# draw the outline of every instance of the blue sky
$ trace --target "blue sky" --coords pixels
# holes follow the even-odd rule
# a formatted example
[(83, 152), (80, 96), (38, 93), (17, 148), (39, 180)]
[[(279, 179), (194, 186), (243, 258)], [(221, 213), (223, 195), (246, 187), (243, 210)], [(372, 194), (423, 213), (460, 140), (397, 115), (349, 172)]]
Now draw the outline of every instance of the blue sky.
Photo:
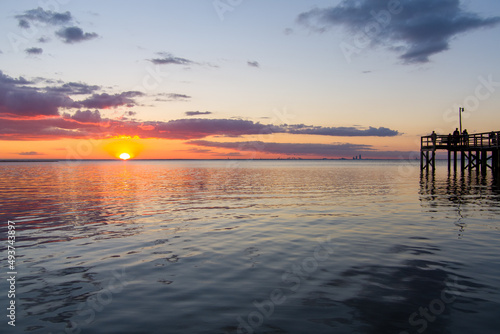
[[(175, 141), (176, 150), (160, 157), (188, 156), (213, 157), (248, 155), (245, 150), (237, 151), (237, 142), (281, 143), (289, 145), (282, 155), (290, 155), (295, 144), (299, 155), (304, 154), (303, 144), (331, 145), (329, 157), (349, 156), (341, 149), (350, 143), (353, 152), (375, 157), (397, 157), (416, 149), (418, 138), (435, 130), (439, 133), (450, 133), (457, 124), (458, 106), (465, 106), (464, 125), (471, 132), (499, 130), (500, 70), (498, 66), (500, 21), (500, 2), (491, 0), (471, 1), (437, 0), (413, 1), (380, 0), (364, 1), (89, 1), (53, 0), (1, 2), (0, 69), (4, 75), (5, 93), (19, 92), (19, 102), (33, 107), (33, 113), (0, 100), (0, 115), (6, 119), (0, 127), (0, 158), (11, 158), (32, 150), (33, 142), (45, 141), (36, 155), (61, 158), (68, 141), (76, 141), (98, 135), (82, 116), (100, 115), (92, 124), (100, 129), (99, 136), (109, 139), (124, 135), (156, 140)], [(69, 83), (99, 87), (84, 94), (67, 91), (68, 102), (56, 104), (53, 113), (37, 112), (34, 106), (39, 99), (62, 98), (52, 89)], [(249, 123), (234, 123), (229, 120), (240, 120), (270, 126), (283, 124), (308, 127), (308, 134), (285, 128), (227, 133), (224, 126), (244, 128)], [(179, 123), (198, 133), (188, 138), (177, 134)], [(264, 144), (254, 156), (277, 157), (276, 146), (266, 152)], [(56, 129), (49, 121), (56, 117), (73, 122)], [(142, 157), (159, 157), (156, 142)], [(40, 135), (23, 137), (23, 128), (39, 131)], [(346, 46), (355, 47), (355, 52), (346, 56)], [(200, 132), (196, 126), (205, 126), (210, 130)], [(353, 130), (346, 136), (339, 128)], [(33, 101), (29, 100), (34, 90), (38, 93)], [(204, 114), (188, 116), (194, 110)], [(27, 82), (12, 82), (21, 77)], [(97, 148), (94, 157), (102, 157)], [(369, 132), (370, 127), (381, 131)]]

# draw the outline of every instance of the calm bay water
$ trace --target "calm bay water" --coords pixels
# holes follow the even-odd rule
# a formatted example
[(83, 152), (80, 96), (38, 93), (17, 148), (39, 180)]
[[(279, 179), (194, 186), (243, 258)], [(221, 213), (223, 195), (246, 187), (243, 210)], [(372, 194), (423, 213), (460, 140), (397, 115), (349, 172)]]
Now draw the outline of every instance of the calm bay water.
[[(50, 163), (0, 163), (1, 274), (0, 289), (2, 332), (59, 333), (497, 333), (500, 326), (500, 189), (490, 175), (449, 175), (444, 165), (439, 167), (435, 175), (420, 175), (418, 162), (386, 161), (118, 161), (114, 162)], [(16, 224), (16, 328), (7, 325), (7, 223), (9, 219)]]

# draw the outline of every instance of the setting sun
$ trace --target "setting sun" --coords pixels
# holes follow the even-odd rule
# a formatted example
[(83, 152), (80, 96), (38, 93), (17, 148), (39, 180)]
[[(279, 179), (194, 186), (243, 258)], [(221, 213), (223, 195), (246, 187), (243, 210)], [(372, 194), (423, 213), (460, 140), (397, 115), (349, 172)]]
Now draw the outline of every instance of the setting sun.
[(144, 148), (143, 144), (139, 142), (139, 138), (135, 138), (123, 136), (122, 137), (113, 139), (105, 144), (102, 148), (107, 152), (113, 157), (125, 160), (135, 158), (142, 152)]
[(121, 153), (119, 157), (121, 158), (119, 159), (126, 160), (127, 160), (131, 158), (131, 156), (127, 153)]

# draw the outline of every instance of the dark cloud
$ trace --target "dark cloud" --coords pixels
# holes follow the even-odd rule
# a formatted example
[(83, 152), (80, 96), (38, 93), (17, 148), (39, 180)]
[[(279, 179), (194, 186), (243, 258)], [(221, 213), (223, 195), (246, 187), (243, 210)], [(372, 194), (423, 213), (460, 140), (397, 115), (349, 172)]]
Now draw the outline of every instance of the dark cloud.
[(218, 142), (202, 140), (192, 140), (187, 143), (201, 147), (220, 148), (235, 150), (234, 154), (238, 156), (243, 152), (255, 152), (281, 155), (306, 157), (315, 158), (349, 158), (360, 155), (365, 158), (400, 159), (414, 159), (415, 152), (407, 151), (378, 151), (373, 149), (371, 145), (344, 143), (321, 144), (315, 143), (280, 143), (256, 141), (236, 142)]
[(41, 92), (37, 89), (25, 85), (32, 83), (21, 77), (17, 79), (4, 75), (0, 70), (0, 115), (4, 114), (13, 117), (55, 116), (59, 115), (58, 110), (60, 107), (69, 108), (74, 104), (72, 99), (63, 94), (47, 92)]
[(100, 123), (102, 120), (100, 113), (98, 110), (90, 111), (92, 110), (84, 110), (86, 111), (77, 110), (73, 116), (66, 115), (70, 118), (81, 123)]
[(185, 114), (186, 116), (190, 116), (205, 115), (209, 115), (213, 113), (209, 111), (202, 112), (198, 111), (197, 111), (186, 111)]
[(374, 127), (370, 127), (367, 129), (361, 129), (354, 127), (330, 127), (312, 126), (308, 126), (301, 124), (299, 125), (290, 125), (286, 127), (288, 133), (295, 134), (321, 135), (324, 136), (343, 136), (347, 137), (360, 136), (367, 136), (388, 137), (400, 135), (398, 131), (383, 127), (376, 128)]
[(41, 48), (34, 47), (26, 49), (25, 48), (25, 52), (30, 55), (38, 55), (43, 53), (43, 49)]
[(45, 155), (44, 154), (36, 152), (37, 151), (30, 151), (26, 152), (22, 152), (18, 153), (18, 155), (27, 156), (41, 155)]
[(428, 62), (430, 56), (448, 50), (450, 41), (457, 35), (476, 29), (492, 27), (500, 23), (500, 17), (483, 18), (476, 14), (464, 10), (460, 5), (459, 0), (400, 0), (396, 1), (378, 0), (344, 0), (339, 4), (333, 7), (321, 9), (317, 8), (301, 14), (297, 17), (298, 22), (318, 31), (324, 31), (334, 26), (342, 26), (354, 35), (350, 48), (357, 51), (368, 46), (384, 45), (390, 50), (398, 52), (402, 60), (407, 63), (423, 63)]
[[(365, 129), (357, 127), (332, 127), (310, 126), (302, 124), (290, 125), (267, 125), (247, 120), (235, 119), (207, 119), (195, 118), (172, 120), (167, 122), (157, 121), (142, 122), (128, 119), (127, 116), (134, 116), (136, 112), (128, 112), (117, 119), (104, 119), (98, 110), (78, 110), (72, 114), (68, 112), (60, 115), (60, 109), (86, 108), (93, 109), (101, 109), (126, 105), (130, 106), (135, 105), (134, 98), (144, 95), (140, 92), (132, 91), (115, 94), (94, 94), (83, 101), (73, 101), (67, 93), (84, 92), (99, 88), (82, 84), (70, 83), (57, 87), (46, 88), (45, 91), (27, 86), (30, 82), (23, 78), (14, 79), (0, 72), (0, 137), (8, 139), (38, 139), (83, 138), (97, 134), (109, 136), (126, 135), (144, 138), (158, 138), (187, 140), (200, 139), (211, 136), (240, 137), (246, 135), (261, 135), (277, 133), (330, 136), (394, 136), (399, 135), (398, 131), (382, 127), (377, 128), (371, 127)], [(211, 113), (194, 111), (185, 113), (191, 116)]]
[(1, 119), (0, 124), (0, 138), (3, 140), (52, 140), (68, 138), (95, 138), (107, 134), (100, 127), (92, 123), (81, 123), (70, 119), (66, 119), (62, 117), (47, 117), (49, 118), (32, 119), (28, 118), (22, 119)]
[(84, 33), (82, 29), (78, 27), (74, 26), (70, 27), (67, 27), (60, 30), (56, 32), (56, 35), (60, 37), (63, 41), (65, 43), (69, 44), (86, 41), (87, 40), (93, 39), (98, 37), (98, 34), (94, 33)]
[(24, 28), (26, 29), (30, 27), (30, 23), (25, 19), (19, 19), (18, 23), (19, 27)]
[(174, 100), (186, 100), (191, 98), (191, 96), (183, 94), (171, 93), (166, 95), (169, 99)]
[(43, 88), (30, 87), (32, 84), (41, 82), (53, 82), (39, 77), (34, 83), (21, 77), (16, 79), (4, 74), (0, 70), (0, 116), (7, 116), (16, 118), (35, 117), (60, 116), (59, 109), (64, 108), (68, 109), (77, 108), (102, 109), (121, 106), (134, 106), (136, 97), (143, 96), (143, 93), (136, 91), (131, 91), (114, 94), (94, 94), (88, 98), (81, 101), (75, 101), (68, 95), (91, 94), (100, 89), (98, 86), (72, 82), (63, 84), (60, 86), (50, 86)]
[(29, 81), (22, 77), (20, 77), (17, 79), (11, 77), (7, 75), (3, 74), (3, 73), (0, 69), (0, 85), (2, 84), (7, 85), (5, 84), (14, 85), (25, 85), (33, 83)]
[(246, 135), (284, 133), (308, 135), (337, 136), (351, 137), (358, 136), (375, 136), (379, 137), (396, 136), (400, 134), (398, 131), (382, 127), (377, 128), (371, 127), (367, 129), (360, 129), (352, 127), (328, 127), (300, 125), (267, 125), (247, 120), (235, 119), (182, 119), (165, 122), (151, 122), (145, 123), (155, 131), (160, 133), (167, 138), (176, 139), (197, 139), (216, 135), (230, 137), (240, 137)]
[(37, 22), (38, 23), (53, 25), (63, 25), (68, 23), (72, 21), (72, 17), (70, 12), (66, 12), (62, 13), (54, 12), (38, 7), (38, 8), (26, 11), (20, 15), (16, 15), (15, 18), (18, 19), (18, 25), (22, 28), (29, 28), (31, 23)]
[[(69, 44), (86, 41), (98, 37), (98, 34), (94, 33), (85, 33), (80, 27), (74, 26), (67, 26), (74, 22), (74, 20), (69, 10), (63, 13), (55, 12), (38, 7), (38, 8), (26, 11), (23, 14), (14, 16), (18, 21), (18, 25), (22, 28), (30, 28), (33, 23), (36, 23), (55, 26), (64, 26), (54, 34), (63, 40), (63, 42)], [(45, 43), (50, 40), (46, 37), (40, 37), (37, 42)]]
[(181, 119), (160, 123), (155, 124), (155, 130), (164, 133), (168, 138), (177, 139), (196, 139), (214, 135), (218, 135), (232, 137), (238, 137), (244, 135), (266, 133), (270, 133), (268, 128), (269, 127), (263, 124), (245, 120), (225, 119)]
[(243, 120), (221, 119), (186, 119), (172, 120), (167, 122), (153, 121), (142, 122), (131, 120), (114, 120), (101, 118), (99, 123), (100, 113), (88, 111), (79, 111), (72, 115), (67, 113), (60, 117), (56, 117), (37, 119), (1, 119), (0, 126), (0, 138), (5, 139), (58, 139), (66, 137), (71, 138), (83, 138), (97, 134), (101, 136), (116, 136), (123, 135), (145, 138), (182, 139), (180, 140), (199, 139), (213, 135), (236, 137), (249, 134), (269, 133), (265, 125)]
[(45, 90), (51, 92), (63, 93), (70, 95), (82, 95), (91, 94), (100, 89), (102, 87), (95, 85), (88, 85), (83, 83), (69, 82), (70, 83), (65, 83), (60, 86), (54, 87), (46, 87)]
[(177, 65), (189, 65), (194, 64), (196, 63), (191, 60), (185, 58), (177, 57), (176, 57), (169, 53), (159, 53), (157, 54), (163, 57), (161, 58), (150, 59), (151, 62), (155, 64), (162, 65), (166, 65), (170, 64)]
[(247, 65), (251, 67), (254, 67), (259, 68), (260, 66), (259, 62), (255, 61), (247, 61)]
[[(39, 87), (41, 83), (54, 85), (55, 81), (42, 78), (30, 81), (22, 77), (13, 78), (0, 72), (0, 138), (23, 140), (27, 138), (36, 139), (82, 138), (97, 134), (111, 136), (123, 135), (138, 136), (142, 138), (159, 138), (189, 140), (200, 139), (211, 136), (240, 137), (246, 135), (261, 135), (277, 133), (330, 136), (399, 136), (398, 131), (382, 127), (325, 127), (300, 124), (290, 125), (268, 125), (243, 119), (213, 119), (191, 118), (172, 120), (167, 122), (157, 121), (141, 122), (127, 117), (137, 115), (129, 110), (116, 119), (103, 118), (98, 110), (123, 106), (131, 107), (136, 105), (135, 99), (145, 94), (138, 91), (130, 91), (113, 94), (104, 93), (96, 94), (100, 87), (82, 83), (68, 82), (70, 83), (57, 82), (60, 86)], [(186, 116), (209, 115), (212, 112), (187, 111)], [(87, 98), (77, 102), (69, 96), (80, 94), (91, 95)], [(60, 109), (90, 109), (63, 113)], [(171, 94), (176, 98), (188, 96), (180, 94)]]
[(70, 108), (73, 104), (73, 102), (70, 98), (59, 94), (41, 93), (35, 90), (20, 88), (10, 88), (0, 85), (0, 115), (4, 114), (12, 116), (24, 117), (45, 116), (54, 116), (59, 115), (58, 111), (60, 107)]
[(81, 106), (87, 108), (105, 109), (106, 108), (115, 107), (124, 105), (131, 106), (135, 105), (134, 97), (145, 95), (143, 93), (136, 91), (130, 91), (111, 95), (106, 93), (100, 94), (93, 94), (90, 98), (76, 103), (77, 106)]
[(362, 153), (373, 150), (370, 145), (366, 145), (345, 143), (325, 144), (309, 143), (278, 143), (257, 141), (235, 142), (219, 142), (200, 140), (188, 141), (189, 144), (206, 147), (231, 149), (239, 151), (245, 151), (265, 153), (307, 156), (337, 157)]

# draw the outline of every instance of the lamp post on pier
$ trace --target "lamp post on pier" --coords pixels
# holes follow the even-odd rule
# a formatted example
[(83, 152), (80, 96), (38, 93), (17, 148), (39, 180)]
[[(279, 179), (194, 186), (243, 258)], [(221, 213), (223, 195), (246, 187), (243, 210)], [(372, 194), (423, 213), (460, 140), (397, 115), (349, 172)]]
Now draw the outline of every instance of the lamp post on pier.
[(460, 130), (460, 134), (462, 134), (462, 119), (461, 115), (463, 111), (464, 113), (464, 109), (463, 107), (459, 107), (459, 122)]

